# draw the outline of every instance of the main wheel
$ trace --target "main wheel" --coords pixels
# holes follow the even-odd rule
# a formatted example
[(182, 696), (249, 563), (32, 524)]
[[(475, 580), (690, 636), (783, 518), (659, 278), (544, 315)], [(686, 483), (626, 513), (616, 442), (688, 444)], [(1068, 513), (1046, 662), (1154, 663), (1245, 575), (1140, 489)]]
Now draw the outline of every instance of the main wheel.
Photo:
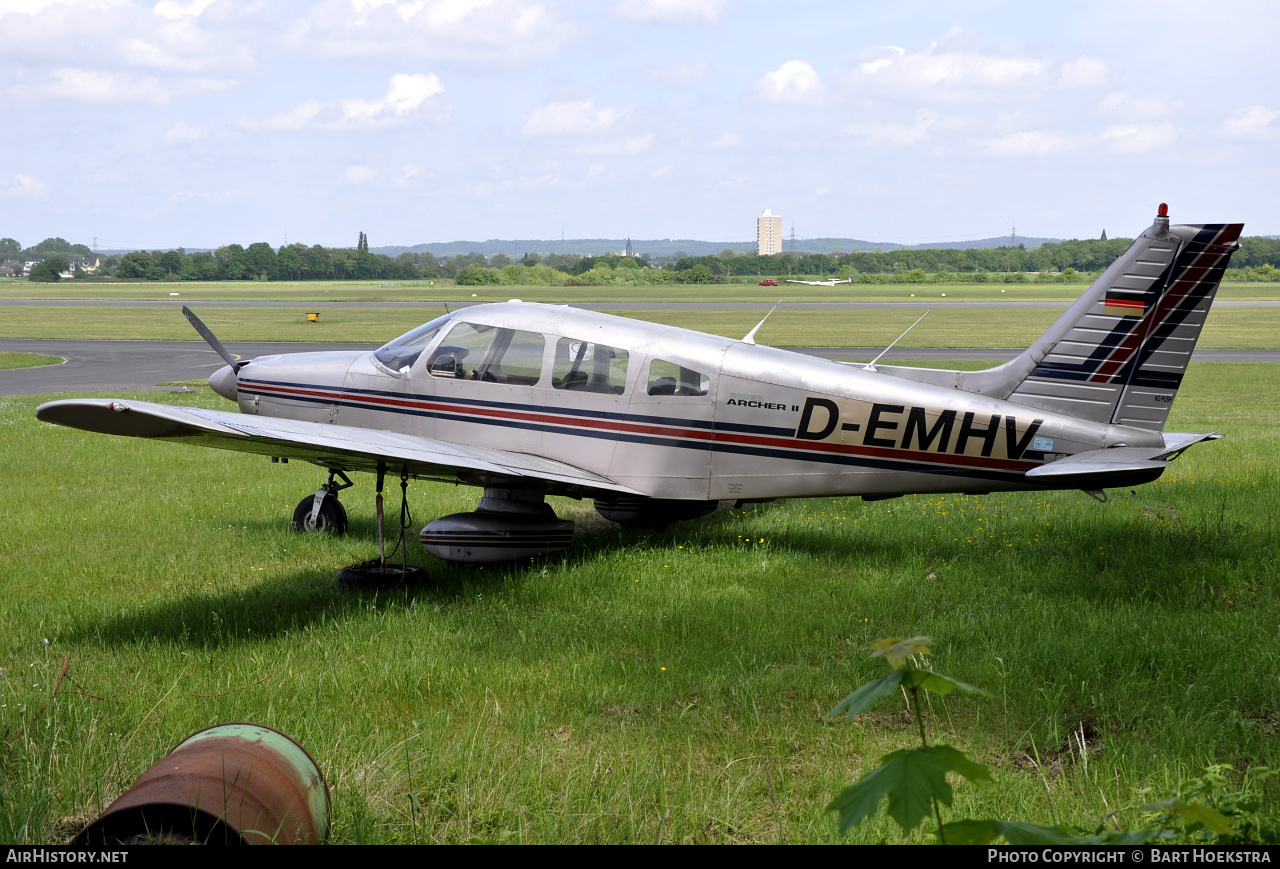
[(293, 525), (299, 532), (324, 532), (341, 535), (347, 530), (348, 518), (345, 509), (335, 495), (329, 494), (323, 499), (320, 510), (313, 523), (312, 518), (314, 496), (309, 496), (300, 501), (293, 514)]
[(372, 559), (365, 562), (349, 566), (340, 571), (338, 581), (341, 586), (352, 589), (369, 589), (382, 590), (403, 587), (415, 587), (426, 583), (429, 578), (426, 570), (413, 565), (402, 566), (398, 563), (390, 563), (384, 568), (380, 567), (380, 559)]

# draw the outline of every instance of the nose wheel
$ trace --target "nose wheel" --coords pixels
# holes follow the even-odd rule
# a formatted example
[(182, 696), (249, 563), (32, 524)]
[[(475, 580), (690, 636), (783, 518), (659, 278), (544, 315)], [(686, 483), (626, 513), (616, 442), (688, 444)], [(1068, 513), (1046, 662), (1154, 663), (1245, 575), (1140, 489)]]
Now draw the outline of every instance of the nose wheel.
[[(327, 482), (319, 488), (315, 494), (307, 497), (298, 503), (293, 515), (293, 525), (299, 532), (345, 534), (348, 524), (348, 518), (345, 509), (338, 499), (338, 492), (353, 485), (342, 471), (331, 471)], [(338, 483), (336, 478), (340, 478), (342, 482)]]

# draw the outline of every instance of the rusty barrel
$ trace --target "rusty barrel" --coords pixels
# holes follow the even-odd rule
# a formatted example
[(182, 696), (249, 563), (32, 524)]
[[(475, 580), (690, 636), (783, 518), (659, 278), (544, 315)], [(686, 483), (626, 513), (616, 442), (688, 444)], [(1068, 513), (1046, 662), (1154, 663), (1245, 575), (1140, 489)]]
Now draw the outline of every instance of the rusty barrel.
[(76, 837), (75, 845), (94, 845), (187, 842), (215, 844), (317, 844), (326, 841), (331, 820), (328, 788), (316, 763), (300, 745), (276, 730), (253, 723), (226, 723), (191, 734), (148, 770), (96, 820)]

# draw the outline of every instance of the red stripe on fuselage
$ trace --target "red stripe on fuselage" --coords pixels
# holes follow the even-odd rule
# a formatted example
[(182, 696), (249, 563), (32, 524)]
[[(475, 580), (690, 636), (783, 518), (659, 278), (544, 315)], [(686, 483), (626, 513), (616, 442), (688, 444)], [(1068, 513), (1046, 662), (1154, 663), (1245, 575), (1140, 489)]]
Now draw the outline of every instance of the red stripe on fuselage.
[(292, 395), (324, 398), (332, 401), (357, 402), (383, 407), (405, 408), (457, 415), (467, 415), (493, 419), (514, 420), (604, 431), (674, 437), (697, 441), (777, 448), (798, 452), (797, 459), (804, 460), (803, 452), (817, 452), (996, 470), (1023, 471), (1039, 464), (1033, 461), (1002, 459), (942, 453), (932, 454), (909, 450), (815, 441), (803, 442), (790, 438), (675, 427), (571, 416), (561, 414), (454, 405), (425, 399), (404, 399), (356, 394), (345, 395), (329, 391), (248, 383), (250, 388), (286, 398)]

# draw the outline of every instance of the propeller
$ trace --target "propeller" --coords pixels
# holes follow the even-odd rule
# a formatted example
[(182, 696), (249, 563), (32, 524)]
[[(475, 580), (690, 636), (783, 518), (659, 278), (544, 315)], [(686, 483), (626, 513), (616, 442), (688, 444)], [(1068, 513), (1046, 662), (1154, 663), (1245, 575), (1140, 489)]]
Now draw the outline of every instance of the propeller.
[(199, 334), (212, 348), (231, 368), (233, 372), (237, 372), (249, 362), (239, 360), (234, 357), (211, 331), (185, 304), (181, 310), (184, 315)]

